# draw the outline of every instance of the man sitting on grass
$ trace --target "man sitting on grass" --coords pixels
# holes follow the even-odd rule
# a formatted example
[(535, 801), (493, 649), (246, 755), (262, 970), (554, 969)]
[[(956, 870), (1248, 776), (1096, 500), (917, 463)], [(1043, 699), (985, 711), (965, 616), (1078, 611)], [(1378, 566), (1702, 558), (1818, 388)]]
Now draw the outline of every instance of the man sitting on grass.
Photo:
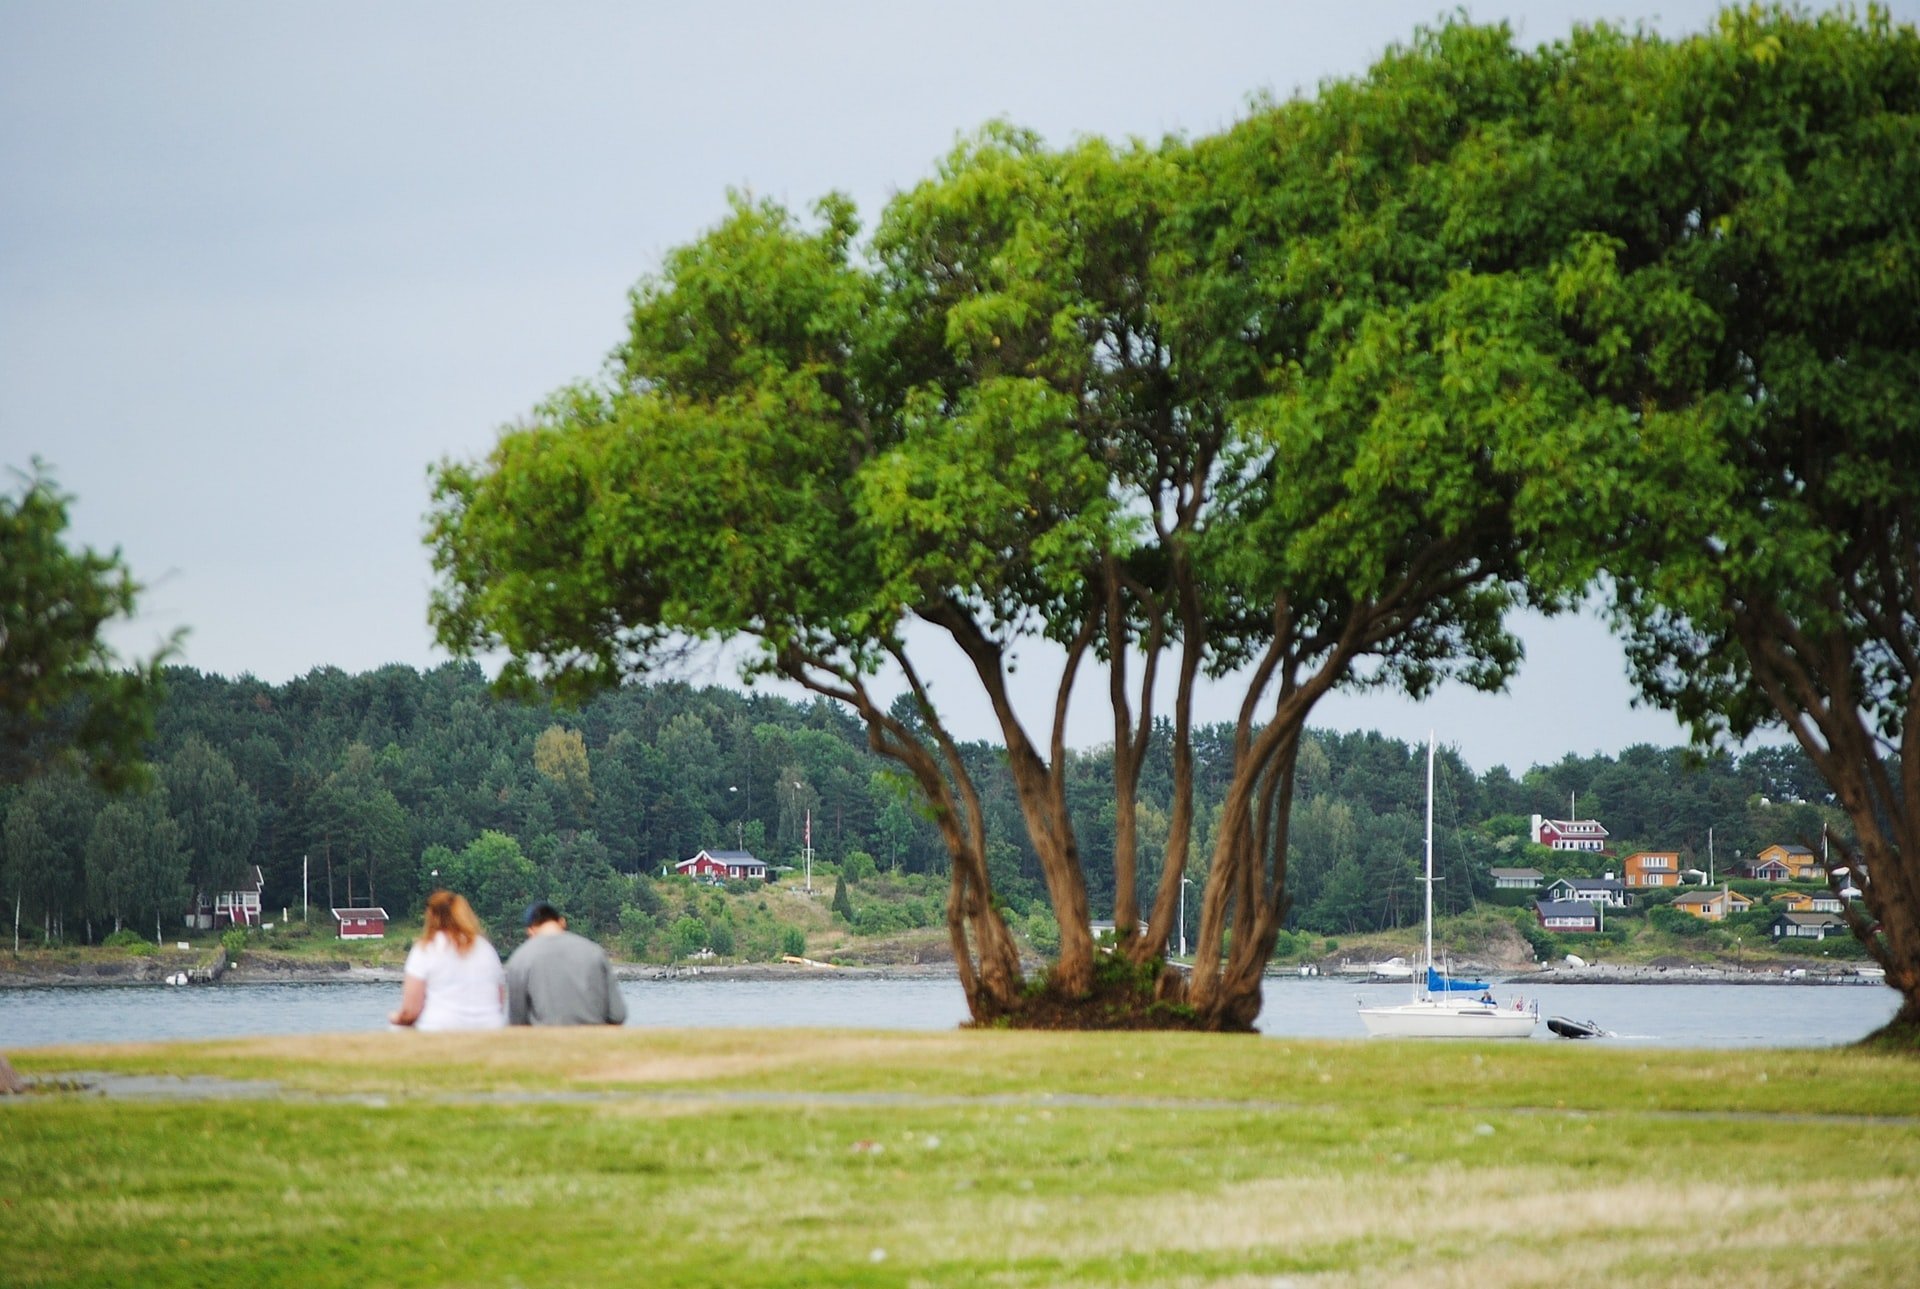
[(550, 902), (538, 901), (526, 910), (527, 939), (506, 962), (509, 1024), (518, 1025), (622, 1024), (628, 1014), (607, 956), (597, 944), (567, 930), (566, 920)]

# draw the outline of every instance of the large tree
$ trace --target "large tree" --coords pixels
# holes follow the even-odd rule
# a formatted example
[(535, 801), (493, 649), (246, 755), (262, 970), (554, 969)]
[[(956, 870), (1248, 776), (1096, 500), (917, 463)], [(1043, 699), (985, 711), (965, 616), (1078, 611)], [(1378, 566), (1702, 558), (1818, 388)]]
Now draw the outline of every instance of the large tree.
[(190, 736), (161, 769), (166, 800), (188, 859), (187, 883), (195, 893), (210, 894), (240, 888), (255, 860), (255, 844), (259, 829), (259, 803), (251, 787), (241, 780), (232, 763), (199, 735)]
[(1920, 1031), (1920, 203), (1920, 38), (1879, 11), (1810, 17), (1794, 11), (1745, 10), (1726, 13), (1714, 34), (1665, 46), (1591, 38), (1588, 84), (1552, 130), (1567, 155), (1593, 158), (1585, 236), (1569, 244), (1561, 300), (1568, 331), (1583, 342), (1586, 379), (1618, 408), (1618, 426), (1594, 456), (1594, 504), (1568, 511), (1573, 539), (1610, 572), (1616, 610), (1642, 690), (1689, 722), (1702, 743), (1784, 726), (1831, 786), (1858, 843), (1849, 853), (1866, 905), (1848, 916), (1904, 1000), (1893, 1026), (1911, 1043)]
[(180, 827), (170, 815), (165, 791), (158, 788), (108, 802), (95, 817), (86, 839), (84, 854), (87, 886), (93, 909), (113, 919), (115, 931), (131, 920), (151, 918), (156, 942), (162, 938), (164, 921), (179, 919), (190, 893), (189, 862)]
[[(1192, 705), (1200, 676), (1233, 677), (1243, 687), (1224, 808), (1211, 835), (1194, 978), (1164, 974), (1158, 988), (1211, 1027), (1249, 1028), (1260, 1005), (1259, 978), (1286, 913), (1288, 813), (1302, 731), (1316, 701), (1340, 684), (1399, 684), (1417, 695), (1448, 675), (1496, 685), (1518, 657), (1500, 619), (1513, 597), (1525, 535), (1511, 522), (1523, 485), (1565, 477), (1588, 414), (1544, 274), (1525, 271), (1507, 228), (1452, 218), (1547, 77), (1499, 32), (1455, 25), (1386, 60), (1367, 81), (1264, 111), (1217, 139), (1118, 149), (1094, 141), (1052, 152), (1021, 132), (993, 127), (887, 208), (864, 259), (854, 257), (851, 211), (830, 199), (812, 230), (773, 205), (745, 203), (636, 292), (629, 338), (613, 382), (567, 390), (502, 439), (485, 465), (442, 465), (431, 539), (442, 578), (433, 619), (453, 649), (507, 648), (507, 679), (597, 685), (661, 666), (687, 637), (750, 638), (760, 646), (749, 669), (781, 675), (850, 705), (928, 800), (952, 861), (950, 930), (975, 1018), (1020, 1017), (1030, 997), (994, 895), (981, 797), (942, 712), (980, 702), (995, 716), (1016, 796), (1059, 925), (1056, 1000), (1086, 999), (1095, 976), (1086, 869), (1066, 782), (1066, 707), (1081, 669), (1102, 663), (1113, 723), (1113, 905), (1131, 957), (1155, 959), (1172, 933), (1193, 825)], [(1130, 935), (1140, 908), (1137, 797), (1164, 675), (1171, 676), (1172, 812), (1146, 935)], [(1029, 730), (1011, 696), (1018, 651), (1046, 639), (1065, 653), (1046, 728)], [(929, 673), (918, 644), (931, 633), (957, 648), (972, 685)], [(873, 682), (884, 665), (905, 679), (909, 706), (889, 704)]]
[(114, 788), (143, 775), (143, 745), (152, 736), (154, 706), (160, 690), (160, 667), (172, 644), (149, 662), (124, 665), (101, 634), (114, 621), (131, 617), (140, 588), (118, 556), (66, 545), (69, 500), (37, 465), (18, 493), (0, 493), (0, 785), (25, 780), (56, 759), (71, 759), (99, 781)]

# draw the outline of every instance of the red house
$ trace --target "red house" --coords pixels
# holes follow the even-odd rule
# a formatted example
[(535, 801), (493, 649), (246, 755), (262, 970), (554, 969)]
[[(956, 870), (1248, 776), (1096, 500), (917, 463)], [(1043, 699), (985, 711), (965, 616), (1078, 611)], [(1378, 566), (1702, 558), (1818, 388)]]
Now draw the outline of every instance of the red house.
[(1547, 819), (1535, 813), (1531, 822), (1531, 840), (1554, 850), (1600, 852), (1606, 849), (1608, 832), (1596, 819), (1562, 820)]
[(345, 940), (384, 938), (388, 917), (384, 908), (336, 908), (331, 910), (339, 925), (338, 938)]
[(675, 865), (677, 873), (709, 881), (736, 880), (767, 880), (767, 868), (764, 862), (745, 851), (708, 851), (703, 849), (696, 856)]

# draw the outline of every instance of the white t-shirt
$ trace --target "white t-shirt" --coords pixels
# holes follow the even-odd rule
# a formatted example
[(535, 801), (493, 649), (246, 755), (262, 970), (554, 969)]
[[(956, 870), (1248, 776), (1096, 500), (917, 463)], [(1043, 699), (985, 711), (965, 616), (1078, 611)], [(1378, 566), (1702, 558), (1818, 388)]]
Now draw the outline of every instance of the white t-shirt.
[(465, 954), (459, 953), (444, 932), (437, 932), (430, 940), (413, 944), (404, 965), (405, 975), (422, 979), (426, 985), (425, 1003), (414, 1028), (425, 1031), (501, 1028), (506, 1024), (504, 971), (495, 949), (484, 937), (478, 937)]

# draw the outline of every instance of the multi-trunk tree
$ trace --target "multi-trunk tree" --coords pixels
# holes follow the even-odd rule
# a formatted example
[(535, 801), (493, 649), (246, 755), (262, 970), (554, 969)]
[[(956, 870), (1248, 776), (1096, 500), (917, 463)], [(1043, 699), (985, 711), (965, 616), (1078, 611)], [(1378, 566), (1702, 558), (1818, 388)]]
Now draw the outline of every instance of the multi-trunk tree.
[(1920, 204), (1920, 36), (1874, 9), (1864, 15), (1731, 10), (1711, 37), (1651, 49), (1595, 35), (1582, 51), (1583, 91), (1560, 102), (1549, 133), (1561, 157), (1590, 157), (1587, 234), (1568, 248), (1560, 302), (1568, 333), (1581, 341), (1584, 379), (1617, 410), (1619, 423), (1594, 453), (1592, 502), (1562, 517), (1572, 546), (1610, 574), (1615, 609), (1643, 692), (1690, 723), (1701, 742), (1784, 726), (1828, 784), (1857, 838), (1833, 883), (1865, 893), (1848, 917), (1904, 998), (1893, 1027), (1910, 1046), (1920, 1034)]
[[(1860, 837), (1876, 950), (1910, 1001), (1920, 996), (1920, 887), (1913, 806), (1919, 563), (1914, 534), (1916, 320), (1914, 36), (1885, 20), (1746, 10), (1677, 43), (1597, 27), (1527, 55), (1502, 30), (1451, 24), (1391, 53), (1369, 73), (1193, 142), (1056, 149), (994, 126), (889, 205), (862, 251), (846, 204), (830, 198), (811, 230), (775, 205), (745, 203), (636, 291), (629, 339), (608, 382), (564, 391), (478, 465), (443, 465), (433, 520), (439, 636), (456, 650), (507, 649), (509, 677), (593, 686), (659, 668), (695, 637), (754, 641), (751, 665), (847, 703), (928, 800), (952, 858), (951, 933), (976, 1018), (1019, 1017), (1029, 996), (995, 899), (981, 794), (942, 717), (955, 702), (983, 705), (997, 720), (1007, 771), (1059, 925), (1056, 998), (1086, 998), (1094, 977), (1085, 866), (1109, 862), (1123, 952), (1150, 962), (1172, 935), (1181, 876), (1204, 875), (1194, 973), (1157, 983), (1205, 1026), (1246, 1028), (1260, 1005), (1259, 978), (1286, 913), (1290, 817), (1306, 720), (1337, 685), (1499, 684), (1518, 658), (1501, 617), (1521, 594), (1553, 608), (1607, 574), (1643, 686), (1710, 734), (1783, 719), (1833, 786)], [(1110, 855), (1086, 855), (1066, 779), (1065, 714), (1076, 678), (1099, 668), (1113, 719)], [(1194, 856), (1192, 699), (1200, 677), (1232, 680), (1243, 694), (1206, 855)], [(1138, 790), (1155, 719), (1172, 729), (1170, 814), (1151, 907), (1141, 898)], [(1048, 723), (1029, 729), (1010, 696), (1015, 657), (1041, 640), (1065, 657)], [(960, 674), (929, 671), (921, 645), (931, 635), (958, 651)], [(909, 696), (892, 704), (875, 682), (884, 670)]]
[[(1085, 864), (1110, 862), (1124, 952), (1145, 963), (1164, 952), (1193, 833), (1192, 700), (1202, 675), (1243, 685), (1223, 811), (1211, 832), (1194, 977), (1164, 974), (1157, 989), (1211, 1028), (1249, 1028), (1260, 1004), (1259, 978), (1285, 914), (1288, 815), (1301, 736), (1316, 701), (1339, 684), (1499, 683), (1518, 655), (1500, 620), (1516, 593), (1524, 537), (1510, 519), (1524, 486), (1561, 488), (1588, 416), (1543, 275), (1500, 271), (1514, 256), (1507, 230), (1448, 217), (1483, 176), (1485, 136), (1511, 133), (1545, 73), (1497, 33), (1454, 26), (1387, 60), (1368, 81), (1263, 112), (1216, 140), (1050, 151), (1020, 132), (993, 127), (889, 206), (862, 255), (849, 208), (829, 198), (811, 230), (774, 205), (745, 203), (635, 292), (630, 335), (610, 382), (563, 391), (477, 465), (442, 465), (431, 537), (442, 579), (433, 618), (451, 648), (508, 650), (507, 677), (590, 687), (661, 667), (691, 638), (748, 638), (752, 664), (848, 704), (927, 798), (952, 860), (950, 930), (974, 1016), (1020, 1018), (1029, 995), (994, 897), (981, 794), (942, 714), (965, 702), (990, 710), (1059, 927), (1055, 998), (1084, 999), (1095, 981)], [(1116, 804), (1110, 856), (1084, 856), (1066, 785), (1065, 716), (1075, 679), (1104, 670)], [(1137, 789), (1161, 701), (1173, 732), (1171, 814), (1152, 907), (1140, 900)], [(1046, 726), (1025, 725), (1008, 682), (1019, 651), (1044, 639), (1066, 660)], [(919, 643), (932, 634), (958, 651), (965, 677), (928, 672)], [(903, 707), (875, 684), (883, 669), (907, 688)]]

